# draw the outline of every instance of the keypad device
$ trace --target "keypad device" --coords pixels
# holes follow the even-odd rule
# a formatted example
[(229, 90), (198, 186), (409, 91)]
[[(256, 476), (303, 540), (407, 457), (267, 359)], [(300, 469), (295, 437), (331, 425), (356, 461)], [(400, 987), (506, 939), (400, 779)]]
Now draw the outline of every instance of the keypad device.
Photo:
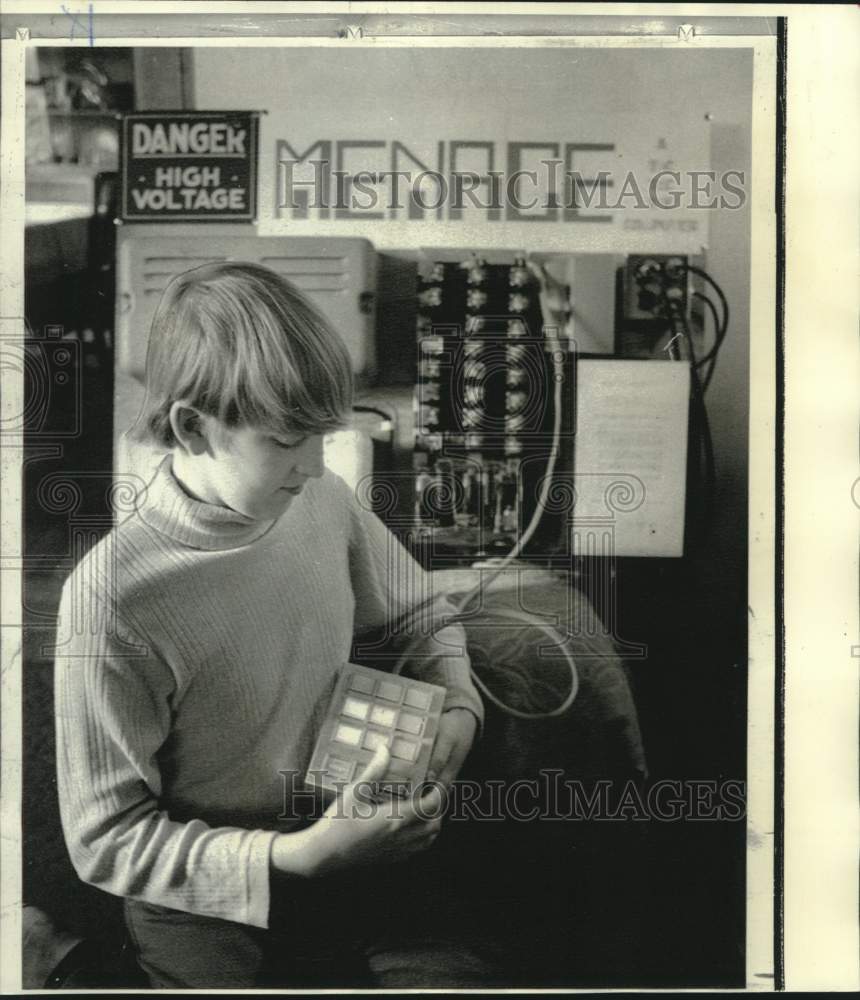
[(308, 768), (306, 782), (328, 794), (336, 793), (341, 786), (360, 777), (379, 745), (386, 745), (390, 752), (389, 769), (380, 781), (396, 793), (405, 793), (421, 784), (426, 778), (445, 695), (444, 687), (359, 665), (347, 663), (339, 677)]

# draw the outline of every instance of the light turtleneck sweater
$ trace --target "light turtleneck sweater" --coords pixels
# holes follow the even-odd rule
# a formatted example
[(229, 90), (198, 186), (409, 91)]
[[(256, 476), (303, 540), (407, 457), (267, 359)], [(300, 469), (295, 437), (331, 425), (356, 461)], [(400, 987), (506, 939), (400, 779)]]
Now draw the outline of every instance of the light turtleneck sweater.
[[(428, 577), (375, 515), (362, 507), (348, 486), (330, 471), (310, 482), (276, 522), (257, 522), (230, 510), (191, 499), (173, 477), (168, 456), (130, 514), (84, 557), (63, 587), (55, 675), (58, 780), (61, 815), (71, 859), (81, 879), (109, 892), (197, 914), (263, 927), (268, 926), (271, 843), (291, 826), (284, 773), (304, 776), (339, 668), (349, 659), (354, 632), (384, 624), (430, 594)], [(482, 704), (470, 678), (463, 631), (454, 625), (436, 634), (413, 664), (415, 676), (447, 687), (445, 708), (466, 707), (482, 720)]]

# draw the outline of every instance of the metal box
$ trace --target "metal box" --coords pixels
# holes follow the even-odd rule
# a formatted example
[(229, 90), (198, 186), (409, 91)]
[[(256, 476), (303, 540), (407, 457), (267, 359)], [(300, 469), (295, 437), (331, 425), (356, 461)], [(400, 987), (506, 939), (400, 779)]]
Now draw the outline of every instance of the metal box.
[(116, 343), (117, 369), (139, 379), (143, 378), (148, 337), (152, 318), (162, 293), (173, 276), (197, 265), (220, 260), (243, 260), (262, 264), (285, 276), (314, 303), (344, 338), (357, 376), (371, 380), (375, 367), (375, 252), (370, 241), (359, 238), (260, 237), (243, 225), (143, 225), (122, 226), (118, 234)]

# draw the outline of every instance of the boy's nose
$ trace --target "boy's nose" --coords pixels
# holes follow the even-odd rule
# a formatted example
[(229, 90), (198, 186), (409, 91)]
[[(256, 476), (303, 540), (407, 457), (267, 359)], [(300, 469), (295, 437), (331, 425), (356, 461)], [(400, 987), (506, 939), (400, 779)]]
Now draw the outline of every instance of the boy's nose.
[(318, 478), (322, 476), (324, 471), (323, 435), (315, 435), (308, 438), (300, 448), (296, 465), (298, 471), (310, 478)]

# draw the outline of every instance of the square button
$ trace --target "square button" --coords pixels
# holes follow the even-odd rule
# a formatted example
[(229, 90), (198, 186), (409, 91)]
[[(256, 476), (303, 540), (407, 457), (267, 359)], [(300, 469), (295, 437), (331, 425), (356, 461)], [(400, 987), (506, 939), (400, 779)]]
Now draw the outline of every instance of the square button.
[(363, 674), (355, 672), (350, 679), (349, 686), (351, 690), (366, 694), (371, 694), (376, 683), (374, 679)]
[(360, 745), (362, 734), (362, 729), (354, 726), (341, 723), (336, 727), (333, 739), (352, 746), (356, 746)]
[(402, 691), (402, 685), (398, 683), (389, 681), (382, 681), (379, 686), (377, 696), (387, 700), (396, 702), (400, 700)]
[(421, 717), (407, 712), (401, 712), (397, 725), (398, 729), (409, 733), (413, 735), (418, 735), (421, 730), (423, 721)]
[(417, 754), (417, 747), (412, 741), (397, 738), (393, 742), (391, 751), (393, 756), (404, 760), (415, 761)]
[(410, 687), (405, 696), (405, 704), (418, 709), (425, 710), (430, 706), (431, 698), (430, 693), (415, 687)]
[(330, 777), (337, 781), (350, 781), (355, 767), (355, 763), (335, 756), (329, 756), (326, 763), (326, 769)]
[(366, 720), (370, 707), (370, 703), (362, 699), (350, 697), (346, 697), (341, 714), (361, 720)]
[(375, 704), (371, 712), (370, 719), (373, 723), (390, 728), (394, 726), (396, 715), (396, 710)]
[(375, 731), (368, 731), (365, 735), (363, 744), (365, 748), (374, 751), (381, 745), (388, 746), (389, 738), (386, 734)]

